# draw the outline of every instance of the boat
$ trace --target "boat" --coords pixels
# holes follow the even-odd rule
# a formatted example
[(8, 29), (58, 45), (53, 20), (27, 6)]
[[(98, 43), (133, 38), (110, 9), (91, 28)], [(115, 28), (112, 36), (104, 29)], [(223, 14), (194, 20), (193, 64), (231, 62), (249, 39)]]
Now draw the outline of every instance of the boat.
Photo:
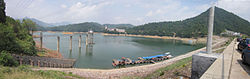
[(115, 66), (127, 65), (134, 64), (149, 63), (156, 63), (154, 62), (159, 61), (171, 58), (174, 56), (170, 55), (170, 52), (166, 52), (166, 53), (158, 55), (143, 57), (138, 57), (138, 59), (136, 60), (132, 60), (129, 58), (122, 57), (121, 59), (113, 59), (112, 66), (117, 67)]

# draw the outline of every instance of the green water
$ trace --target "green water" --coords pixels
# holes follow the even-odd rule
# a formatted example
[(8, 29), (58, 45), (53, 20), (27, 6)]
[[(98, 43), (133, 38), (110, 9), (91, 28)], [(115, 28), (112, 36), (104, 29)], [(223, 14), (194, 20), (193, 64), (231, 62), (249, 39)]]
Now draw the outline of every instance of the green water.
[[(80, 68), (87, 68), (104, 69), (108, 69), (113, 68), (111, 62), (112, 64), (112, 59), (117, 59), (123, 57), (128, 57), (132, 59), (136, 59), (138, 57), (155, 55), (162, 54), (167, 51), (171, 52), (171, 55), (176, 56), (187, 53), (188, 52), (202, 47), (205, 45), (199, 44), (193, 45), (185, 44), (180, 41), (174, 40), (160, 39), (146, 38), (136, 37), (114, 36), (105, 36), (101, 34), (94, 34), (94, 45), (90, 45), (86, 46), (85, 43), (85, 34), (82, 34), (82, 41), (81, 48), (78, 47), (78, 42), (79, 36), (80, 34), (77, 34), (72, 35), (73, 37), (73, 49), (71, 53), (69, 49), (70, 45), (70, 35), (66, 35), (61, 33), (60, 32), (56, 33), (43, 32), (44, 37), (43, 38), (43, 45), (48, 48), (55, 50), (57, 49), (57, 37), (55, 36), (60, 36), (60, 51), (62, 54), (64, 58), (73, 58), (77, 60), (75, 64), (75, 67)], [(39, 38), (34, 38), (35, 40), (39, 40)], [(39, 35), (39, 32), (34, 34)], [(48, 35), (53, 35), (51, 36), (46, 36)]]

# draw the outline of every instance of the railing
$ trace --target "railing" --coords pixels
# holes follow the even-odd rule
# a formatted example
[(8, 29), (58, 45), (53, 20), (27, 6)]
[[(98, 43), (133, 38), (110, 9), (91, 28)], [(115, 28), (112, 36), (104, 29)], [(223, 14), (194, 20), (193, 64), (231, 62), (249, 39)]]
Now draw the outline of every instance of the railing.
[(11, 55), (15, 58), (14, 59), (18, 61), (20, 65), (24, 64), (34, 66), (43, 67), (47, 67), (62, 68), (72, 68), (74, 65), (76, 60), (74, 59), (67, 59), (51, 58), (45, 57), (29, 56), (24, 56), (13, 54)]

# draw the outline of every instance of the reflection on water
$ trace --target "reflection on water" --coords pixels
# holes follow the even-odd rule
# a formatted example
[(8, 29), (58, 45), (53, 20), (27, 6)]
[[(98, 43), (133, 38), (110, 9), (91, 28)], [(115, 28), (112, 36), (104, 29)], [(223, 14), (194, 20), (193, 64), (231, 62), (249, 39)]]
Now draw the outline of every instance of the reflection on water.
[(82, 57), (81, 56), (81, 47), (79, 47), (79, 53), (78, 58)]
[[(95, 44), (90, 44), (86, 45), (86, 34), (78, 34), (66, 35), (59, 32), (54, 33), (44, 32), (43, 35), (49, 35), (54, 36), (56, 37), (43, 37), (44, 42), (44, 46), (53, 50), (56, 50), (57, 44), (57, 40), (56, 36), (61, 36), (60, 37), (60, 53), (61, 51), (63, 57), (66, 58), (72, 58), (76, 59), (75, 66), (73, 67), (82, 68), (91, 68), (108, 69), (113, 68), (111, 64), (112, 63), (112, 59), (118, 59), (122, 57), (127, 57), (132, 59), (136, 59), (139, 57), (157, 55), (162, 54), (167, 51), (171, 52), (172, 56), (177, 56), (196, 49), (203, 47), (205, 45), (192, 45), (184, 44), (180, 41), (176, 40), (156, 39), (148, 38), (135, 37), (115, 36), (104, 36), (101, 34), (94, 34), (93, 40)], [(79, 48), (79, 35), (82, 35), (81, 40), (82, 41), (81, 48)], [(70, 36), (72, 36), (72, 50), (70, 50)], [(39, 38), (34, 38), (34, 40), (39, 40)]]
[(86, 56), (92, 56), (93, 54), (93, 45), (95, 44), (88, 44), (90, 45), (86, 45)]

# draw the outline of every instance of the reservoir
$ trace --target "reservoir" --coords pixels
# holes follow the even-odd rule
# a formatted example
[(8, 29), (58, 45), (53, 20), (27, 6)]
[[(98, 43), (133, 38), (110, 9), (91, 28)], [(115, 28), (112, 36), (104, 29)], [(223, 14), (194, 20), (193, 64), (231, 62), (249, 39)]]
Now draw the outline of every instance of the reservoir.
[[(182, 41), (176, 40), (163, 39), (149, 38), (136, 37), (116, 36), (105, 36), (100, 33), (95, 33), (94, 35), (94, 39), (93, 39), (95, 44), (86, 46), (85, 42), (86, 34), (63, 34), (62, 32), (57, 32), (53, 33), (49, 32), (43, 32), (43, 46), (46, 46), (45, 47), (53, 50), (57, 50), (57, 36), (60, 36), (60, 51), (64, 58), (71, 58), (76, 59), (76, 63), (75, 63), (74, 67), (79, 68), (101, 69), (109, 69), (113, 68), (112, 63), (112, 59), (118, 59), (122, 57), (127, 57), (132, 59), (136, 59), (139, 57), (156, 55), (163, 54), (166, 52), (170, 52), (174, 57), (180, 55), (184, 54), (191, 51), (201, 48), (205, 46), (204, 44), (197, 44), (193, 45), (182, 43)], [(79, 35), (81, 35), (82, 40), (81, 44), (81, 48), (77, 47), (79, 46), (78, 42), (79, 38)], [(72, 45), (72, 53), (70, 50), (70, 36), (73, 36)], [(41, 33), (37, 32), (33, 34), (35, 35), (39, 35)], [(38, 38), (34, 38), (34, 40), (39, 41), (41, 40)]]

